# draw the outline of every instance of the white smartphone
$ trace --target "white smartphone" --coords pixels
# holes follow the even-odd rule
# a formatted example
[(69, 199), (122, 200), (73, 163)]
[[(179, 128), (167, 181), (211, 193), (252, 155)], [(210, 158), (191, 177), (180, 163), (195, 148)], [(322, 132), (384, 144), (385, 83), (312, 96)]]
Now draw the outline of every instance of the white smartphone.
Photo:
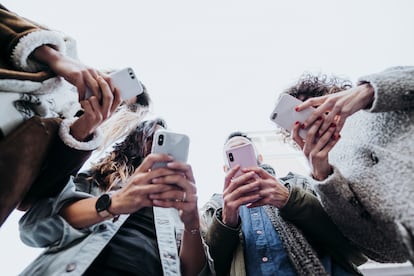
[(226, 149), (225, 152), (228, 163), (228, 166), (231, 168), (235, 167), (236, 165), (240, 165), (240, 168), (236, 173), (235, 176), (236, 177), (242, 174), (242, 172), (240, 169), (250, 167), (258, 166), (257, 157), (253, 146), (251, 143), (247, 143), (238, 146)]
[[(183, 163), (187, 162), (189, 149), (189, 138), (187, 135), (170, 131), (163, 129), (158, 129), (154, 134), (151, 152), (154, 153), (162, 153), (172, 155), (175, 161), (183, 162)], [(153, 169), (166, 166), (166, 162), (158, 162), (153, 165), (152, 168)]]
[[(300, 100), (288, 94), (283, 94), (280, 98), (271, 114), (270, 119), (276, 124), (290, 132), (292, 129), (296, 121), (303, 123), (312, 113), (315, 109), (314, 107), (310, 107), (306, 109), (299, 112), (295, 111), (295, 107), (302, 103)], [(307, 131), (306, 129), (299, 129), (299, 136), (305, 139)]]
[[(127, 100), (142, 93), (143, 93), (144, 89), (141, 83), (135, 74), (132, 68), (129, 67), (110, 73), (109, 76), (114, 87), (118, 88), (120, 92), (122, 100)], [(87, 88), (85, 95), (85, 99), (86, 99), (93, 95), (91, 90)]]

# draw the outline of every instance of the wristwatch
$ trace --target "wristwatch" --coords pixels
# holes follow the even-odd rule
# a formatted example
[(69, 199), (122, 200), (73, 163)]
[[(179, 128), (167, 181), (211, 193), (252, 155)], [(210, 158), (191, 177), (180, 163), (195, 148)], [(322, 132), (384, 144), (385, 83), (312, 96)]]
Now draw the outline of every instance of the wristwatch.
[(108, 211), (108, 210), (111, 205), (111, 197), (109, 194), (105, 193), (106, 194), (103, 194), (97, 199), (95, 207), (98, 214), (103, 218), (110, 218), (114, 216)]

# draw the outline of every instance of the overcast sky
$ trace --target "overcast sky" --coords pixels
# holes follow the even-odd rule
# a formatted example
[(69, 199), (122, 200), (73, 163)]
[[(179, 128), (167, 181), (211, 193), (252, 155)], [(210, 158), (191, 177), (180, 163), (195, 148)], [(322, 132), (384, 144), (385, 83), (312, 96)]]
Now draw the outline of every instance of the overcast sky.
[[(305, 71), (335, 74), (355, 80), (362, 75), (377, 72), (394, 65), (414, 65), (414, 28), (414, 1), (353, 0), (341, 1), (246, 1), (242, 0), (176, 1), (96, 1), (8, 0), (1, 2), (8, 8), (31, 19), (68, 34), (77, 40), (79, 56), (84, 62), (98, 68), (112, 68), (133, 67), (137, 75), (147, 87), (154, 103), (153, 112), (165, 118), (171, 130), (187, 133), (191, 140), (189, 161), (196, 177), (201, 206), (213, 192), (221, 192), (223, 180), (221, 147), (227, 134), (234, 130), (259, 131), (275, 129), (268, 118), (280, 90), (290, 85)], [(15, 211), (0, 231), (0, 257), (2, 264), (1, 275), (14, 275), (21, 271), (40, 251), (23, 246), (18, 237), (17, 222), (21, 214)]]

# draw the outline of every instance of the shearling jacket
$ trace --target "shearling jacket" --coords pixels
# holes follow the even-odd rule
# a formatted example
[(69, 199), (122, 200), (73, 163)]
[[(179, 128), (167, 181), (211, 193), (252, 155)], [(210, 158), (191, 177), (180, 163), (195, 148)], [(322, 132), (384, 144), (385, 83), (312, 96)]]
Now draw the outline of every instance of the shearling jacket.
[[(46, 29), (8, 10), (0, 3), (0, 142), (7, 140), (7, 145), (13, 144), (7, 136), (13, 131), (23, 135), (32, 135), (21, 123), (25, 120), (35, 115), (42, 117), (65, 118), (60, 125), (58, 136), (50, 150), (49, 154), (32, 186), (26, 198), (32, 200), (46, 195), (51, 196), (51, 191), (59, 193), (68, 180), (69, 175), (76, 173), (90, 155), (92, 150), (96, 149), (101, 143), (102, 136), (98, 130), (95, 134), (94, 138), (87, 142), (77, 141), (70, 133), (70, 126), (75, 119), (74, 115), (80, 108), (77, 94), (73, 86), (60, 77), (56, 76), (47, 68), (31, 59), (31, 55), (36, 48), (45, 44), (50, 45), (59, 51), (72, 57), (76, 58), (75, 42), (58, 32)], [(0, 189), (1, 208), (7, 210), (14, 208), (17, 201), (22, 199), (21, 190), (9, 186), (14, 183), (3, 183)], [(1, 169), (7, 168), (7, 160), (0, 160)], [(23, 146), (22, 154), (28, 153)], [(0, 215), (0, 221), (3, 222), (4, 215)], [(21, 147), (17, 143), (14, 147)]]
[(46, 29), (21, 17), (14, 13), (7, 10), (4, 6), (0, 5), (0, 93), (1, 98), (0, 105), (0, 130), (5, 136), (23, 121), (34, 115), (38, 115), (42, 117), (55, 117), (72, 118), (80, 108), (77, 93), (74, 87), (62, 78), (56, 75), (43, 65), (33, 60), (31, 56), (34, 50), (42, 45), (47, 44), (66, 55), (77, 58), (75, 41), (59, 32)]
[(351, 240), (360, 245), (362, 250), (371, 258), (380, 262), (403, 262), (409, 259), (414, 263), (414, 127), (414, 67), (394, 67), (379, 73), (360, 78), (360, 82), (369, 82), (373, 87), (375, 91), (374, 101), (371, 107), (365, 110), (358, 111), (347, 119), (341, 133), (342, 137), (330, 153), (330, 162), (334, 167), (333, 174), (321, 182), (316, 182), (316, 188), (321, 197), (324, 208), (344, 234)]

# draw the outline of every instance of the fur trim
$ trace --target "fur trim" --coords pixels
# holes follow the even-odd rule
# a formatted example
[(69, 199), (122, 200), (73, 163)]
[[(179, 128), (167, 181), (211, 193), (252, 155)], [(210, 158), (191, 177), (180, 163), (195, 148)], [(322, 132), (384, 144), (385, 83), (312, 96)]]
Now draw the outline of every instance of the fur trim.
[(58, 90), (62, 89), (62, 88), (66, 82), (63, 78), (59, 77), (54, 77), (41, 82), (37, 82), (28, 80), (24, 80), (6, 79), (0, 80), (0, 91), (3, 92), (26, 93), (29, 93), (35, 95), (39, 95), (52, 93)]
[(99, 147), (102, 142), (103, 139), (102, 134), (99, 128), (95, 130), (94, 134), (93, 139), (87, 142), (82, 142), (75, 139), (70, 133), (70, 127), (78, 118), (74, 117), (72, 118), (63, 120), (61, 123), (59, 131), (59, 135), (65, 144), (72, 148), (79, 150), (88, 151), (93, 150)]
[(41, 69), (41, 65), (34, 61), (29, 59), (30, 54), (37, 48), (43, 45), (48, 44), (54, 45), (58, 51), (66, 53), (66, 47), (65, 42), (61, 34), (54, 31), (41, 30), (30, 33), (21, 38), (16, 46), (13, 51), (12, 58), (16, 66), (26, 71), (33, 72), (39, 71)]

